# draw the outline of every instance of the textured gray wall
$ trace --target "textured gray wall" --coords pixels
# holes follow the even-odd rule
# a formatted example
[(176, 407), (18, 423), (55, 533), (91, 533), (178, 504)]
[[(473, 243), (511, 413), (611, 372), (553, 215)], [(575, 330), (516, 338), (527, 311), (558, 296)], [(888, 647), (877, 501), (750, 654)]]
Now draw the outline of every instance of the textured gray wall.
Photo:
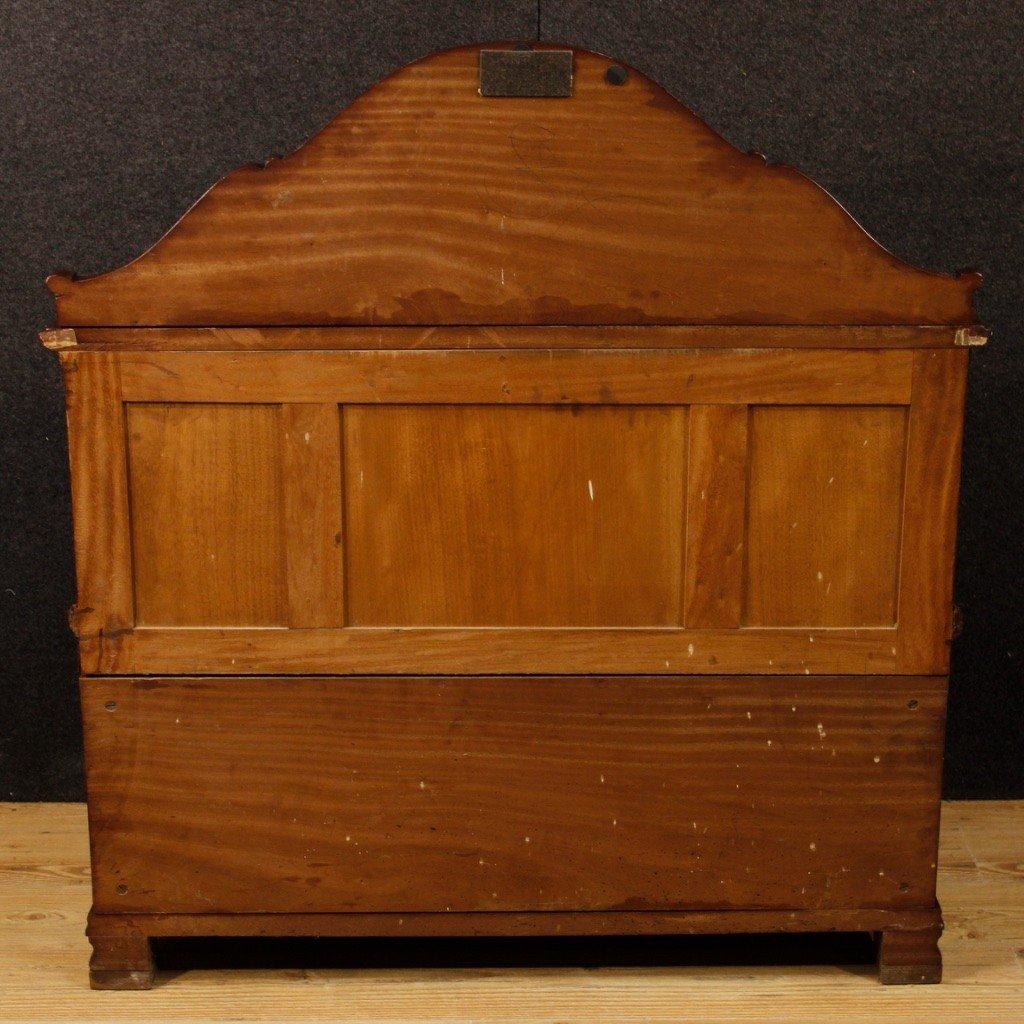
[(53, 316), (43, 277), (58, 268), (91, 275), (143, 252), (214, 181), (236, 166), (292, 150), (378, 78), (419, 55), (469, 41), (537, 38), (579, 45), (621, 58), (663, 84), (736, 145), (798, 167), (828, 188), (881, 242), (912, 263), (949, 271), (975, 266), (986, 274), (979, 300), (981, 318), (995, 333), (972, 364), (957, 588), (967, 627), (955, 649), (945, 788), (950, 796), (1024, 796), (1024, 758), (1021, 754), (1022, 517), (1024, 481), (1019, 454), (1022, 419), (1022, 160), (1024, 8), (1018, 3), (819, 2), (655, 3), (315, 3), (142, 0), (132, 4), (16, 0), (0, 12), (0, 183), (0, 683), (0, 799), (74, 799), (83, 795), (74, 656), (65, 617), (74, 594), (62, 397), (56, 362), (34, 338)]

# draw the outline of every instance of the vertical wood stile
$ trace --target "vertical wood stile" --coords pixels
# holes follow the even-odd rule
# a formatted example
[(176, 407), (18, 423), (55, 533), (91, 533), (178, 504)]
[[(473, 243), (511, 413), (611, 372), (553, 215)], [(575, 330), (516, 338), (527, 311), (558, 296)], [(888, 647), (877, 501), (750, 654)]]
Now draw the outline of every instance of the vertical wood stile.
[(689, 628), (740, 627), (743, 609), (746, 479), (748, 436), (748, 407), (744, 405), (693, 405), (690, 409), (688, 473), (686, 508), (687, 532), (684, 559), (683, 601), (683, 623)]
[(342, 485), (340, 407), (334, 403), (286, 404), (282, 406), (282, 467), (288, 613), (288, 625), (293, 628), (343, 627), (345, 620), (342, 545)]
[(968, 352), (964, 350), (919, 351), (915, 356), (907, 445), (898, 612), (899, 634), (897, 671), (909, 673), (947, 672), (949, 659), (949, 641), (952, 629), (953, 571), (960, 476), (962, 426)]
[(118, 638), (134, 624), (134, 604), (124, 409), (121, 392), (118, 353), (61, 353), (65, 379), (77, 581), (77, 603), (71, 614), (72, 627), (80, 640), (81, 666), (84, 672), (109, 671), (117, 654)]

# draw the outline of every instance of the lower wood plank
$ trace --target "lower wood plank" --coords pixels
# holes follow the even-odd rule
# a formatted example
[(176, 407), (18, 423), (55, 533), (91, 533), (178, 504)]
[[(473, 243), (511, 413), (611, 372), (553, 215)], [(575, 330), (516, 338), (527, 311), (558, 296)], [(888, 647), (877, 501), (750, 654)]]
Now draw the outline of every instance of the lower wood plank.
[(726, 630), (578, 628), (351, 627), (334, 629), (179, 629), (139, 628), (104, 640), (95, 671), (102, 674), (165, 673), (411, 673), (565, 673), (568, 667), (574, 672), (672, 674), (756, 673), (760, 674), (825, 673), (873, 674), (896, 671), (896, 629), (760, 629)]
[(322, 678), (86, 678), (82, 684), (96, 907), (101, 913), (591, 911), (927, 909), (934, 906), (941, 747), (946, 685), (941, 677), (798, 677)]
[(154, 937), (237, 936), (272, 937), (419, 936), (640, 935), (752, 934), (770, 932), (905, 932), (936, 927), (942, 921), (938, 906), (923, 909), (791, 910), (720, 910), (661, 912), (656, 911), (565, 913), (554, 912), (354, 913), (186, 914), (91, 914), (87, 933), (113, 942), (120, 933)]

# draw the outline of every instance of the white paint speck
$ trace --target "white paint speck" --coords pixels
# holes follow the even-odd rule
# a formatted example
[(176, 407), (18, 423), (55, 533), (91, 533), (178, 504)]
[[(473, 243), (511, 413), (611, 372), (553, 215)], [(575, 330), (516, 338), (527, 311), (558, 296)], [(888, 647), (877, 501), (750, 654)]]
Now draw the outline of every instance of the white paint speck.
[(695, 648), (693, 643), (688, 644), (687, 652), (688, 656), (693, 656), (695, 652)]
[(820, 721), (816, 726), (819, 737), (822, 739), (826, 738), (827, 733), (823, 725)]

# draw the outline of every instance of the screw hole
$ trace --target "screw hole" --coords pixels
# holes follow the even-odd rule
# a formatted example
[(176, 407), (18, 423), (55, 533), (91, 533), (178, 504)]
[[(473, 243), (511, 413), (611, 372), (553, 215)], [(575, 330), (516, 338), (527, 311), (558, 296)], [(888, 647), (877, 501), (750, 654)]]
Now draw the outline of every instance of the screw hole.
[(899, 885), (899, 890), (904, 893), (909, 891), (910, 887), (909, 883), (905, 882), (901, 882)]
[(116, 886), (116, 892), (120, 895), (126, 895), (128, 892), (128, 886), (122, 883)]
[(908, 701), (907, 706), (909, 709), (913, 710), (917, 709), (919, 705), (919, 701), (916, 699), (912, 699)]
[(619, 86), (624, 84), (627, 80), (628, 76), (627, 70), (623, 67), (619, 65), (612, 65), (605, 71), (605, 79), (608, 84)]
[(117, 707), (117, 703), (112, 700), (106, 702), (104, 706), (106, 710), (111, 711), (115, 710)]

